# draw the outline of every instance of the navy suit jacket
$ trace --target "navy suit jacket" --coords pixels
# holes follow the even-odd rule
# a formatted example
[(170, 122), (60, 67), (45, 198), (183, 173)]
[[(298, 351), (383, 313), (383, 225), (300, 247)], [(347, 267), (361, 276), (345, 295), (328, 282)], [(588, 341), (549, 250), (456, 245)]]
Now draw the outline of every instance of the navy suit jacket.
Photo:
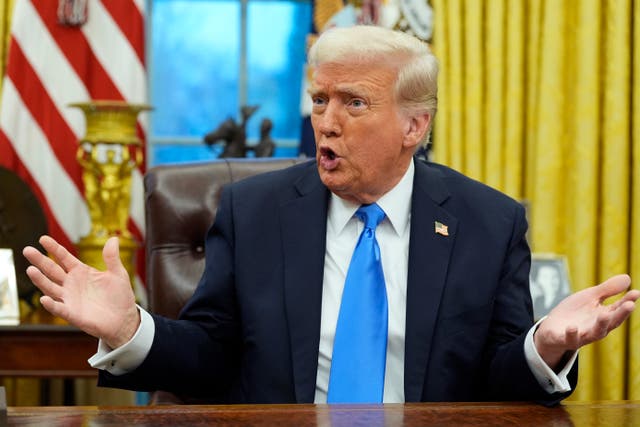
[[(217, 401), (245, 403), (313, 402), (318, 360), (327, 209), (330, 194), (319, 178), (315, 161), (252, 177), (224, 188), (216, 218), (206, 238), (206, 267), (199, 285), (177, 321), (154, 316), (156, 331), (152, 347), (143, 364), (132, 373), (116, 377), (102, 371), (99, 385), (145, 390), (165, 390), (192, 396), (207, 396)], [(520, 400), (555, 403), (566, 395), (549, 395), (539, 386), (526, 363), (523, 346), (525, 335), (532, 325), (532, 308), (529, 287), (530, 251), (525, 238), (527, 227), (524, 209), (519, 203), (446, 167), (416, 160), (411, 212), (411, 234), (409, 248), (406, 319), (404, 388), (406, 401), (453, 401)], [(448, 227), (448, 237), (435, 232), (436, 220)], [(570, 376), (573, 387), (576, 382), (577, 365)]]

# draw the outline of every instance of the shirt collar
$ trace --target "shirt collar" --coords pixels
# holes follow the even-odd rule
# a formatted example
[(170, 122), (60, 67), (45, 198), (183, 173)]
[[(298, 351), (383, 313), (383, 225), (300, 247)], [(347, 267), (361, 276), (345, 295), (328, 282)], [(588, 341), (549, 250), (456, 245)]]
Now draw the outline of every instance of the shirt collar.
[[(407, 170), (401, 180), (389, 191), (382, 196), (376, 203), (382, 208), (385, 213), (387, 218), (398, 235), (402, 235), (409, 224), (415, 167), (413, 161), (411, 161)], [(337, 234), (341, 233), (348, 222), (354, 215), (360, 205), (343, 199), (332, 193), (329, 205), (328, 219), (329, 225)]]

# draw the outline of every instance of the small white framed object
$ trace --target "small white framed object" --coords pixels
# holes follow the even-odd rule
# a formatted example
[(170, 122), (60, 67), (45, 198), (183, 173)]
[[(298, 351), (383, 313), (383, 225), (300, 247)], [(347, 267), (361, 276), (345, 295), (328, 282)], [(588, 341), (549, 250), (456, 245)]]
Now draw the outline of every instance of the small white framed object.
[(0, 325), (15, 325), (19, 324), (19, 301), (13, 253), (12, 249), (4, 248), (0, 248)]
[(562, 300), (571, 294), (571, 289), (566, 256), (552, 254), (543, 254), (533, 253), (530, 275), (530, 290), (533, 304), (534, 318), (536, 321), (546, 315)]

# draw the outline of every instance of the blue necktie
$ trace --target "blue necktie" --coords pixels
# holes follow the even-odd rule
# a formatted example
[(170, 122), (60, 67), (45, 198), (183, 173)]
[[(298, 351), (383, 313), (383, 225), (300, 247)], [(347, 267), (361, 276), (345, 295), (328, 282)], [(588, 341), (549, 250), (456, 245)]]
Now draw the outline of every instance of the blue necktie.
[(383, 396), (386, 357), (388, 314), (386, 289), (380, 256), (380, 251), (375, 235), (375, 229), (386, 215), (377, 204), (362, 205), (355, 214), (365, 223), (365, 227), (356, 245), (346, 277), (335, 335), (328, 392), (327, 403), (381, 403)]

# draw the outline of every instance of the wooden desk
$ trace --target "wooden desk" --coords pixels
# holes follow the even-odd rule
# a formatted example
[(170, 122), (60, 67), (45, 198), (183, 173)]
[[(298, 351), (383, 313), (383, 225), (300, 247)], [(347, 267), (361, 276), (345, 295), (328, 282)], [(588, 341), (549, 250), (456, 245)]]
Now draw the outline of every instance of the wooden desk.
[(60, 377), (64, 378), (91, 377), (97, 376), (97, 371), (89, 366), (87, 359), (93, 355), (97, 348), (97, 340), (74, 327), (67, 325), (43, 324), (23, 324), (16, 326), (0, 326), (0, 377), (28, 377), (49, 378)]
[(507, 403), (465, 404), (395, 404), (374, 406), (336, 405), (249, 405), (227, 406), (162, 406), (120, 407), (8, 407), (6, 420), (0, 419), (0, 425), (13, 426), (51, 425), (77, 426), (136, 425), (173, 426), (181, 425), (200, 426), (208, 425), (225, 426), (276, 426), (281, 427), (322, 426), (331, 427), (364, 426), (368, 427), (385, 426), (487, 426), (586, 427), (593, 426), (630, 427), (640, 425), (640, 402), (610, 402), (606, 403), (579, 404), (570, 403), (554, 408), (546, 408), (539, 405)]

